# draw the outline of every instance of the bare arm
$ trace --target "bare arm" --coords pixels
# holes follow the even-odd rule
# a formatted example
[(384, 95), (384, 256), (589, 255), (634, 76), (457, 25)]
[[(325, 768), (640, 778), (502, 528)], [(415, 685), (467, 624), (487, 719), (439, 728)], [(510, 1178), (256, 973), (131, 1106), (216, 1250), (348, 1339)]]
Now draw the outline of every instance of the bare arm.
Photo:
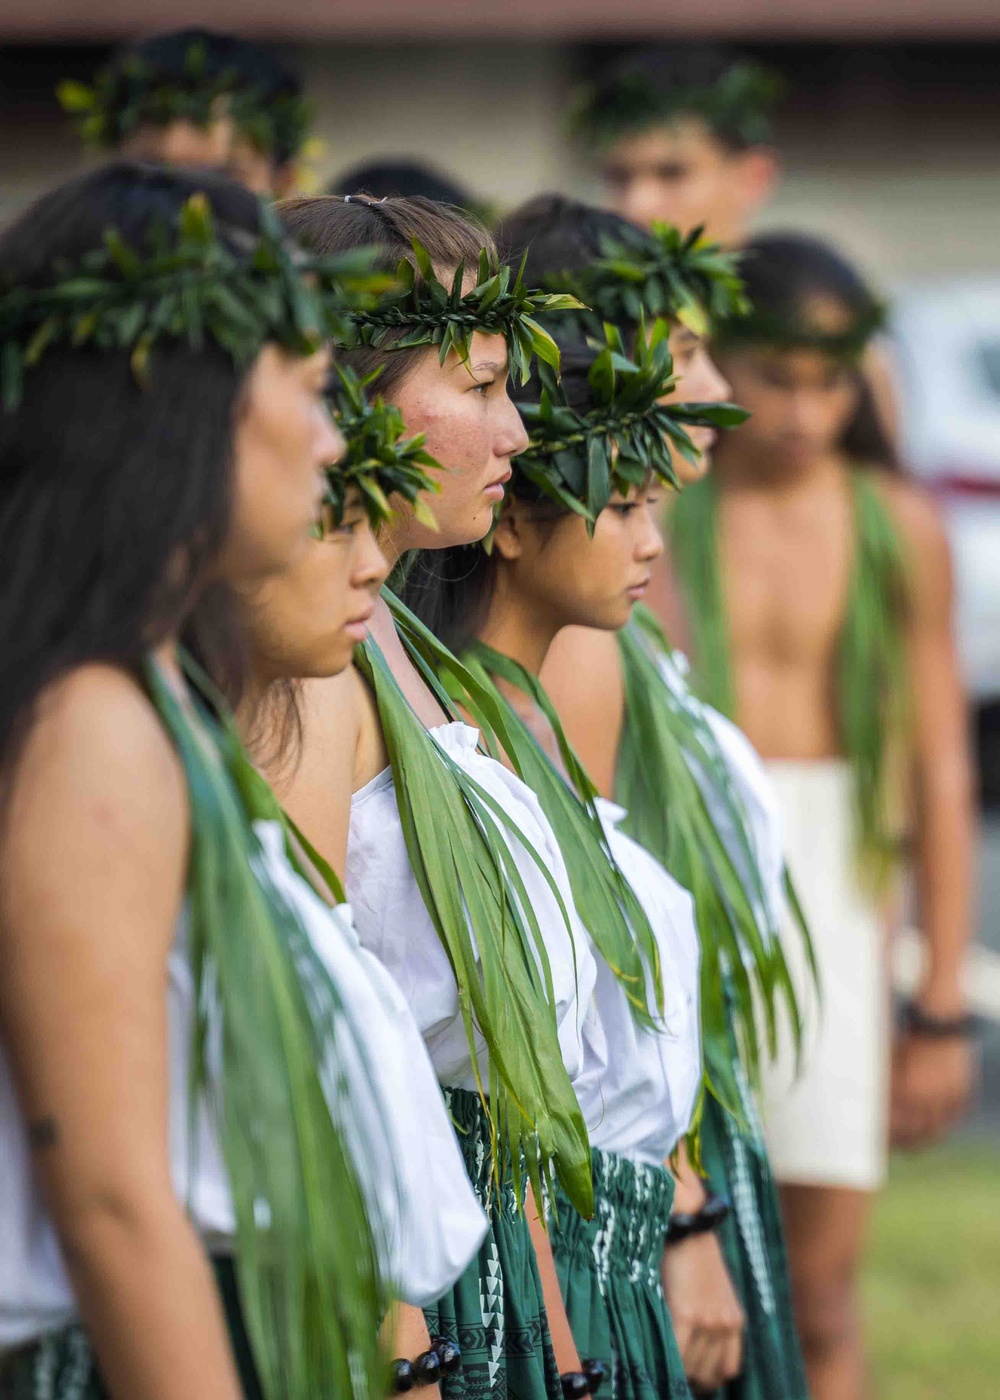
[[(966, 713), (952, 631), (953, 590), (950, 555), (944, 530), (932, 505), (913, 488), (895, 486), (888, 500), (905, 537), (913, 574), (913, 607), (908, 639), (914, 709), (914, 759), (917, 878), (926, 955), (924, 975), (916, 996), (920, 1006), (931, 1015), (950, 1018), (966, 1009), (961, 979), (966, 950), (971, 936), (974, 826), (973, 787)], [(893, 1130), (897, 1142), (916, 1142), (941, 1134), (962, 1111), (971, 1088), (972, 1056), (968, 1043), (906, 1037), (898, 1048), (894, 1075)]]
[[(715, 1233), (703, 1233), (667, 1247), (661, 1266), (661, 1279), (687, 1377), (695, 1386), (712, 1391), (741, 1372), (745, 1318)], [(674, 1213), (694, 1213), (705, 1203), (705, 1187), (690, 1163), (682, 1143), (674, 1171), (676, 1183)]]
[(529, 1188), (525, 1206), (532, 1243), (535, 1250), (544, 1301), (555, 1358), (560, 1375), (581, 1370), (581, 1362), (568, 1319), (559, 1282), (550, 1240), (545, 1229), (535, 1202), (533, 1191)]
[(111, 668), (89, 667), (54, 688), (28, 742), (11, 796), (3, 838), (0, 896), (0, 1024), (33, 1148), (33, 1170), (47, 1199), (79, 1306), (109, 1392), (117, 1400), (239, 1400), (240, 1390), (210, 1265), (171, 1184), (168, 1137), (167, 958), (184, 889), (187, 859), (187, 799), (183, 774), (151, 708), (131, 681)]

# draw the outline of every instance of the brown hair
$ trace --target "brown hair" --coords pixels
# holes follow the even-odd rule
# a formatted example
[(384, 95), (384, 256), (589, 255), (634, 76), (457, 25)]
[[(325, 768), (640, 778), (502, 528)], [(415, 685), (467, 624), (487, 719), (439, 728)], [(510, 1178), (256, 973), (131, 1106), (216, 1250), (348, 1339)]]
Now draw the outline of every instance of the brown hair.
[[(376, 267), (392, 272), (402, 257), (415, 263), (411, 240), (417, 239), (426, 250), (440, 279), (447, 282), (461, 262), (473, 271), (484, 247), (494, 261), (498, 253), (488, 230), (453, 207), (421, 196), (393, 197), (377, 201), (366, 196), (323, 196), (289, 198), (276, 206), (284, 224), (295, 241), (321, 257), (365, 247), (377, 248)], [(381, 367), (377, 389), (386, 395), (401, 382), (416, 362), (426, 353), (427, 346), (394, 353), (389, 337), (381, 348), (365, 347), (342, 352), (342, 359), (362, 377)], [(406, 329), (401, 328), (391, 339), (401, 339)]]

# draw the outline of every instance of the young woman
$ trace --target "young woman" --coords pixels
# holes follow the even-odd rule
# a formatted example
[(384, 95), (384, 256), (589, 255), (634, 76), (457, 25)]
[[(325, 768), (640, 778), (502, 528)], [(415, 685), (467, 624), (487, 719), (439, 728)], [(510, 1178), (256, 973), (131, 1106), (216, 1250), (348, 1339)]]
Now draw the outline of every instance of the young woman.
[[(458, 1127), (470, 1177), (487, 1207), (491, 1227), (475, 1267), (427, 1313), (428, 1327), (462, 1339), (463, 1373), (442, 1382), (447, 1395), (506, 1390), (528, 1397), (561, 1396), (560, 1371), (579, 1378), (580, 1362), (564, 1323), (553, 1354), (546, 1303), (560, 1304), (549, 1252), (524, 1189), (529, 1177), (536, 1192), (553, 1168), (581, 1210), (593, 1211), (584, 1121), (570, 1083), (582, 1064), (582, 1022), (597, 973), (575, 916), (560, 849), (532, 793), (500, 764), (477, 749), (477, 731), (450, 718), (420, 664), (407, 652), (386, 601), (378, 600), (369, 622), (370, 636), (347, 677), (308, 681), (301, 687), (299, 761), (279, 790), (295, 822), (344, 878), (362, 942), (389, 966), (406, 990)], [(508, 365), (523, 370), (533, 334), (525, 317), (535, 303), (518, 283), (491, 268), (483, 233), (451, 211), (420, 199), (371, 201), (328, 197), (286, 205), (283, 214), (302, 241), (321, 255), (373, 243), (400, 281), (380, 308), (358, 320), (357, 345), (343, 357), (362, 376), (380, 369), (377, 388), (441, 464), (430, 525), (423, 497), (380, 530), (379, 542), (391, 561), (418, 545), (448, 546), (485, 535), (526, 434), (507, 394)], [(549, 340), (534, 336), (543, 353), (553, 353)]]
[[(773, 1162), (782, 1187), (799, 1316), (814, 1395), (820, 1400), (849, 1400), (863, 1390), (856, 1289), (870, 1195), (882, 1182), (890, 1132), (902, 1146), (938, 1137), (954, 1123), (969, 1093), (972, 1060), (959, 970), (970, 931), (971, 791), (964, 713), (950, 624), (950, 563), (943, 529), (929, 501), (900, 476), (877, 422), (860, 363), (881, 316), (876, 301), (852, 268), (830, 248), (804, 237), (774, 234), (753, 241), (744, 266), (754, 314), (727, 333), (720, 360), (752, 418), (718, 455), (716, 476), (682, 496), (671, 518), (672, 555), (701, 694), (739, 721), (768, 763), (786, 821), (790, 862), (813, 928), (825, 1002), (798, 1078), (787, 1050), (765, 1081), (765, 1120)], [(900, 860), (908, 797), (912, 797), (913, 837), (928, 967), (896, 1045), (890, 1109), (890, 1030), (885, 958), (886, 900)]]
[[(612, 1392), (620, 1398), (689, 1395), (658, 1278), (674, 1189), (666, 1161), (690, 1125), (702, 1079), (698, 1029), (698, 953), (690, 897), (640, 848), (616, 831), (621, 809), (593, 802), (592, 788), (570, 752), (561, 751), (558, 725), (536, 678), (553, 638), (564, 625), (581, 624), (615, 629), (625, 624), (661, 545), (651, 513), (653, 464), (670, 479), (669, 455), (657, 396), (669, 382), (670, 361), (662, 344), (655, 375), (644, 351), (632, 368), (617, 350), (614, 391), (603, 389), (611, 352), (599, 357), (563, 355), (562, 382), (545, 385), (557, 412), (532, 423), (532, 445), (514, 469), (510, 497), (499, 517), (490, 552), (461, 550), (438, 564), (430, 554), (408, 575), (408, 596), (445, 641), (463, 646), (468, 664), (503, 696), (512, 743), (511, 757), (538, 794), (567, 851), (576, 904), (591, 932), (600, 958), (594, 1006), (607, 1041), (605, 1061), (589, 1060), (577, 1086), (593, 1146), (596, 1219), (586, 1223), (557, 1195), (551, 1223), (554, 1254), (571, 1324), (581, 1353), (599, 1357), (612, 1371)], [(611, 940), (595, 881), (605, 867), (626, 884), (655, 933), (664, 1000), (657, 1006), (654, 978), (638, 983), (628, 969), (629, 948)], [(630, 434), (629, 420), (645, 434), (641, 446)]]
[[(702, 960), (702, 1023), (707, 1085), (701, 1124), (702, 1181), (680, 1157), (675, 1209), (679, 1215), (697, 1215), (711, 1192), (730, 1197), (734, 1212), (719, 1228), (676, 1239), (663, 1258), (663, 1285), (688, 1375), (699, 1388), (712, 1389), (728, 1379), (741, 1397), (802, 1397), (806, 1389), (791, 1315), (777, 1202), (745, 1078), (765, 1052), (766, 1023), (759, 1024), (759, 1008), (773, 1002), (782, 964), (770, 952), (784, 877), (779, 835), (769, 817), (774, 805), (741, 736), (696, 703), (640, 603), (630, 624), (619, 632), (564, 628), (550, 649), (541, 677), (573, 744), (602, 794), (620, 801), (629, 813), (622, 825), (695, 895)], [(634, 327), (642, 313), (669, 316), (678, 396), (697, 401), (725, 397), (727, 389), (708, 357), (703, 332), (741, 303), (731, 260), (710, 246), (678, 238), (669, 229), (649, 236), (614, 216), (560, 198), (528, 205), (507, 229), (513, 247), (529, 247), (529, 265), (542, 281), (577, 286), (602, 317)], [(701, 474), (716, 436), (711, 429), (692, 427), (689, 433), (702, 454), (695, 463), (675, 455), (677, 475), (687, 482)], [(655, 586), (659, 560), (650, 569)]]
[(398, 1162), (418, 1123), (450, 1142), (439, 1095), (398, 992), (290, 863), (273, 800), (252, 771), (223, 713), (189, 683), (177, 643), (207, 592), (256, 587), (294, 563), (308, 547), (321, 497), (322, 472), (344, 449), (323, 405), (334, 287), (325, 268), (304, 265), (266, 209), (239, 187), (122, 163), (83, 177), (46, 195), (0, 238), (0, 322), (3, 338), (0, 525), (5, 565), (0, 773), (4, 795), (0, 903), (0, 1387), (3, 1397), (258, 1395), (377, 1394), (385, 1378), (378, 1336), (390, 1281), (421, 1302), (448, 1284), (475, 1250), (485, 1224), (470, 1195), (451, 1259), (426, 1255), (438, 1232), (454, 1225), (463, 1190), (455, 1159), (436, 1154), (458, 1192), (444, 1210)]

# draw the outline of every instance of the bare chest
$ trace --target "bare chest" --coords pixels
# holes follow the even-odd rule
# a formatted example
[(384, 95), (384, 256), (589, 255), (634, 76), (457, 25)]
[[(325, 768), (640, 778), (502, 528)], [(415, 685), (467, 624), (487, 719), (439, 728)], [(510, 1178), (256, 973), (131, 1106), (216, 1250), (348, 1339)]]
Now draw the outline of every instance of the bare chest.
[(772, 666), (781, 670), (826, 668), (834, 659), (848, 601), (853, 558), (853, 527), (849, 497), (827, 495), (792, 503), (748, 496), (724, 502), (720, 518), (720, 562), (731, 643), (737, 668), (744, 664)]

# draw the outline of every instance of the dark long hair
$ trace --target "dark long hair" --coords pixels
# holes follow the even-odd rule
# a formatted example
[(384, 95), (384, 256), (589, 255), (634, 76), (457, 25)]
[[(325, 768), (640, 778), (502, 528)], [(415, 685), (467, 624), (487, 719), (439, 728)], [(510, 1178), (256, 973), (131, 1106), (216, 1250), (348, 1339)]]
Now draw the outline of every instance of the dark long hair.
[[(753, 309), (767, 317), (768, 321), (792, 324), (808, 321), (808, 304), (814, 297), (837, 302), (854, 318), (867, 316), (877, 304), (875, 296), (858, 271), (840, 253), (821, 239), (797, 233), (778, 232), (759, 235), (747, 243), (740, 268)], [(839, 445), (852, 462), (899, 470), (898, 455), (878, 414), (872, 390), (863, 370), (858, 371), (858, 404)]]
[[(59, 676), (88, 661), (103, 661), (136, 672), (146, 652), (182, 628), (209, 577), (229, 528), (234, 423), (244, 378), (226, 353), (210, 344), (197, 352), (178, 342), (156, 346), (149, 359), (147, 384), (140, 389), (125, 353), (54, 346), (25, 375), (22, 399), (15, 412), (0, 412), (0, 555), (4, 577), (0, 596), (0, 775), (9, 780), (40, 693)], [(74, 267), (113, 225), (130, 246), (142, 248), (152, 222), (173, 222), (191, 193), (205, 192), (221, 236), (259, 232), (260, 206), (250, 193), (225, 179), (120, 161), (74, 179), (45, 194), (0, 236), (0, 284), (47, 285), (60, 258)]]
[[(601, 236), (614, 237), (635, 226), (618, 215), (559, 194), (547, 194), (531, 198), (503, 220), (497, 233), (503, 259), (516, 269), (525, 255), (525, 281), (532, 286), (544, 285), (549, 278), (581, 271), (602, 254)], [(497, 560), (478, 544), (420, 551), (396, 584), (405, 602), (445, 644), (458, 653), (471, 643), (485, 625), (496, 587)], [(561, 382), (569, 403), (581, 410), (591, 405), (587, 377), (592, 358), (581, 338), (554, 329), (562, 353)], [(509, 491), (534, 503), (540, 516), (555, 519), (565, 511), (517, 471), (516, 460)], [(537, 401), (539, 387), (533, 376), (517, 395), (521, 402)]]

